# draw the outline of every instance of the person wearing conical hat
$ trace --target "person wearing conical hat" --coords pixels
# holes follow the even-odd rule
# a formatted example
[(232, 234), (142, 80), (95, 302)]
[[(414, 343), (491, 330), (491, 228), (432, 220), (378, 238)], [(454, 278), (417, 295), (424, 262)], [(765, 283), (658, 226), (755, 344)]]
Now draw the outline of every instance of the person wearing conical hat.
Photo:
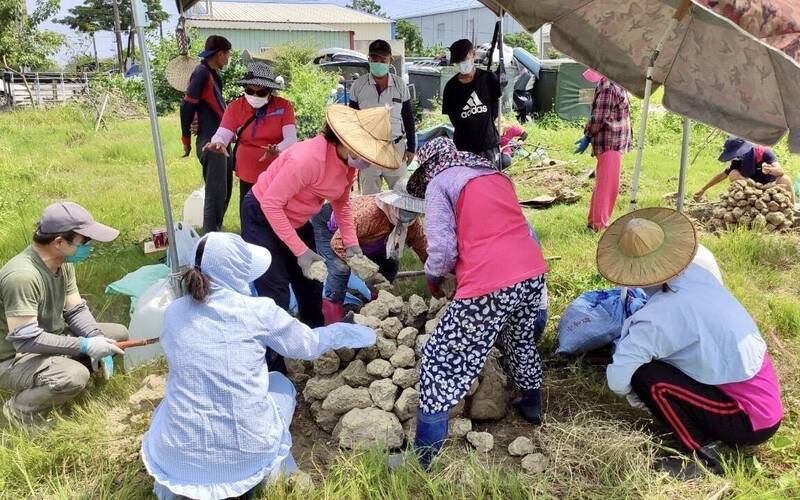
[(626, 321), (607, 373), (608, 388), (627, 399), (632, 406), (647, 409), (671, 430), (685, 449), (693, 453), (696, 461), (689, 463), (670, 458), (659, 462), (662, 469), (682, 477), (693, 477), (702, 471), (698, 464), (715, 473), (723, 473), (719, 452), (723, 444), (732, 446), (761, 444), (775, 434), (783, 417), (779, 383), (763, 338), (750, 315), (714, 274), (715, 266), (707, 266), (708, 256), (696, 259), (698, 245), (694, 226), (688, 218), (673, 209), (648, 208), (632, 212), (616, 220), (606, 231), (598, 244), (597, 255), (598, 270), (607, 280), (620, 285), (644, 288), (648, 295), (648, 303)]
[(282, 152), (267, 170), (260, 175), (252, 189), (245, 197), (241, 206), (242, 236), (246, 242), (265, 247), (271, 252), (274, 264), (253, 284), (259, 295), (270, 297), (281, 307), (288, 310), (290, 298), (290, 284), (297, 299), (300, 320), (313, 328), (324, 324), (322, 312), (322, 284), (317, 273), (312, 272), (312, 264), (325, 261), (317, 252), (311, 218), (319, 212), (324, 202), (329, 200), (341, 231), (348, 257), (362, 253), (358, 243), (350, 202), (350, 193), (358, 171), (372, 164), (392, 171), (400, 167), (401, 158), (392, 141), (389, 111), (384, 108), (357, 110), (341, 105), (331, 105), (326, 112), (326, 123), (323, 133), (311, 139), (297, 143)]
[[(395, 279), (406, 244), (415, 252), (424, 265), (427, 258), (427, 240), (419, 217), (424, 211), (424, 200), (408, 195), (406, 188), (406, 179), (399, 179), (392, 190), (375, 195), (364, 195), (353, 198), (351, 203), (358, 241), (364, 255), (377, 264), (381, 275), (391, 282)], [(322, 308), (326, 325), (338, 321), (345, 315), (344, 303), (351, 271), (347, 263), (346, 251), (340, 230), (330, 204), (326, 203), (320, 212), (312, 219), (318, 252), (326, 259), (328, 277), (325, 283)]]
[(283, 88), (283, 84), (278, 82), (270, 66), (263, 62), (253, 61), (247, 64), (247, 72), (242, 80), (236, 82), (244, 87), (244, 95), (231, 102), (225, 110), (220, 126), (203, 149), (227, 155), (228, 145), (236, 138), (236, 145), (232, 152), (236, 174), (239, 179), (240, 193), (240, 203), (262, 172), (266, 170), (279, 154), (297, 141), (294, 109), (290, 101), (273, 94)]

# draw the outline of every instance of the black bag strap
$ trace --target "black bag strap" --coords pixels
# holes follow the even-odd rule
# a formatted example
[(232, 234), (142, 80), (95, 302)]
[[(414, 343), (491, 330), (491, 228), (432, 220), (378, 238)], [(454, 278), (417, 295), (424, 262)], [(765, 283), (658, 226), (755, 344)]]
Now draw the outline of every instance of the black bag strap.
[(232, 157), (235, 164), (236, 155), (240, 142), (240, 138), (242, 133), (256, 118), (256, 112), (254, 112), (245, 122), (242, 126), (237, 129), (236, 134), (236, 145), (235, 143), (232, 153)]

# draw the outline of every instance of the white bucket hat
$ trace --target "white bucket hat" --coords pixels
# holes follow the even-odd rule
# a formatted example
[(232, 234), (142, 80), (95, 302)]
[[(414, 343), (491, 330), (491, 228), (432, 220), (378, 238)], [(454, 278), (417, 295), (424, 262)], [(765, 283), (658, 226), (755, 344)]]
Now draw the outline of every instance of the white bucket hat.
[(393, 190), (380, 193), (376, 196), (380, 201), (403, 210), (414, 212), (419, 214), (423, 214), (425, 210), (425, 200), (410, 195), (407, 191), (407, 179), (403, 178), (396, 183)]

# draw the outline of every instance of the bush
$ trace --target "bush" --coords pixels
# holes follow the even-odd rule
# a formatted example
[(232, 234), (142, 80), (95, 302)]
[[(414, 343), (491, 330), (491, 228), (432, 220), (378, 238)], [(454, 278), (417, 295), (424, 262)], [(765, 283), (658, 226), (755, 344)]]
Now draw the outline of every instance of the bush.
[(527, 51), (534, 56), (538, 56), (538, 48), (532, 35), (527, 32), (518, 32), (520, 33), (509, 34), (504, 36), (504, 44), (510, 47), (519, 47)]
[(299, 68), (311, 63), (317, 52), (313, 47), (301, 45), (285, 45), (281, 46), (277, 46), (271, 49), (270, 58), (273, 69), (275, 75), (283, 76), (286, 85), (288, 86), (292, 79), (294, 69)]
[(281, 93), (282, 96), (292, 102), (295, 112), (298, 137), (301, 140), (311, 137), (319, 133), (325, 123), (325, 109), (329, 101), (331, 90), (335, 88), (337, 84), (338, 74), (322, 70), (318, 67), (310, 64), (302, 64), (292, 61), (286, 67), (287, 75), (291, 75), (291, 81), (286, 90)]

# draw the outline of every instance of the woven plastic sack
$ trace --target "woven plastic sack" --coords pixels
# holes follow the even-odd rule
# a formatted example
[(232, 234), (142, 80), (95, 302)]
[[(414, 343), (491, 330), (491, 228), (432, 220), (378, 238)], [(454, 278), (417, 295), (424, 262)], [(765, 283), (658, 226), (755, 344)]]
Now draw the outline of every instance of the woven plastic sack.
[(644, 291), (638, 288), (627, 288), (626, 301), (621, 298), (623, 289), (619, 288), (590, 291), (582, 294), (566, 308), (561, 317), (558, 327), (558, 346), (555, 353), (565, 355), (573, 355), (585, 353), (608, 345), (619, 339), (624, 321), (646, 304), (647, 299)]

